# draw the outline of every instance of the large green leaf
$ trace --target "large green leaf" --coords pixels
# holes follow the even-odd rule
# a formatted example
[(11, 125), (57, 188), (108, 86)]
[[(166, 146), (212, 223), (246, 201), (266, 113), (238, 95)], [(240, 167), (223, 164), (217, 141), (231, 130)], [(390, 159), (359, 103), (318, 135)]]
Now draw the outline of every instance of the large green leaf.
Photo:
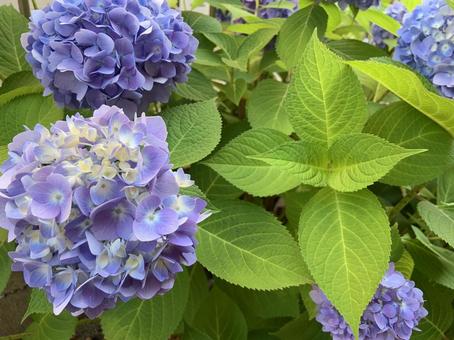
[(110, 340), (167, 340), (182, 320), (188, 298), (189, 287), (188, 276), (184, 271), (178, 275), (174, 286), (171, 291), (161, 296), (156, 296), (149, 300), (141, 300), (136, 298), (118, 306), (114, 309), (104, 313), (101, 318), (101, 324), (106, 338)]
[(289, 89), (285, 105), (291, 122), (297, 134), (304, 140), (318, 143), (329, 148), (335, 138), (339, 136), (356, 132), (360, 132), (367, 118), (367, 111), (365, 98), (360, 84), (353, 71), (323, 44), (318, 39), (314, 34), (303, 54), (302, 58), (296, 68)]
[(372, 193), (366, 190), (354, 193), (342, 193), (326, 188), (317, 193), (305, 207), (301, 216), (299, 240), (304, 258), (315, 281), (352, 328), (353, 332), (358, 336), (360, 317), (375, 292), (382, 277), (388, 266), (391, 247), (390, 230), (387, 217), (378, 200)]
[(192, 324), (201, 304), (209, 295), (209, 284), (204, 268), (200, 264), (196, 264), (191, 270), (189, 277), (190, 286), (189, 291), (188, 299), (184, 315), (184, 319), (186, 323)]
[(2, 164), (8, 157), (8, 145), (0, 145), (0, 164)]
[(11, 74), (19, 71), (28, 69), (29, 67), (24, 58), (25, 52), (21, 45), (20, 40), (21, 34), (27, 31), (27, 19), (15, 10), (12, 6), (0, 6), (0, 78), (4, 79)]
[(27, 308), (22, 320), (23, 321), (29, 316), (35, 314), (48, 314), (52, 313), (52, 306), (47, 299), (46, 293), (42, 290), (38, 289), (33, 289), (30, 297), (30, 301)]
[(410, 253), (406, 250), (405, 249), (400, 258), (396, 263), (395, 261), (395, 270), (400, 272), (408, 279), (410, 279), (412, 275), (415, 263)]
[(77, 322), (77, 318), (71, 316), (67, 311), (57, 316), (53, 315), (52, 313), (40, 314), (36, 315), (36, 319), (27, 328), (25, 333), (24, 340), (70, 340), (74, 334)]
[(375, 57), (382, 57), (387, 55), (384, 50), (374, 46), (358, 40), (348, 39), (342, 40), (333, 40), (328, 42), (327, 45), (330, 49), (332, 51), (344, 59), (349, 60), (363, 60)]
[(288, 118), (288, 116), (284, 104), (288, 89), (288, 85), (271, 79), (267, 79), (259, 83), (257, 87), (253, 91), (247, 103), (247, 114), (249, 122), (253, 128), (258, 128), (262, 127), (275, 129), (289, 135), (293, 130)]
[(372, 78), (387, 88), (402, 99), (426, 115), (449, 132), (454, 136), (454, 101), (450, 99), (440, 96), (427, 89), (420, 77), (412, 71), (404, 66), (386, 58), (376, 58), (365, 61), (345, 61), (355, 69), (364, 73)]
[(184, 83), (179, 83), (177, 84), (175, 92), (179, 95), (185, 98), (195, 101), (202, 101), (211, 99), (216, 97), (216, 91), (214, 90), (210, 80), (197, 70), (192, 70), (188, 77), (188, 81)]
[(413, 228), (418, 240), (405, 240), (406, 249), (410, 252), (415, 263), (416, 268), (420, 270), (430, 281), (438, 283), (451, 289), (454, 289), (454, 252), (447, 249), (436, 246), (430, 243), (426, 236), (417, 228)]
[(329, 334), (322, 331), (320, 324), (314, 320), (309, 320), (307, 312), (305, 312), (295, 319), (287, 323), (283, 327), (273, 334), (279, 339), (284, 340), (329, 340), (330, 338)]
[(454, 247), (454, 207), (449, 207), (437, 206), (432, 203), (428, 201), (421, 201), (417, 206), (417, 210), (426, 223), (430, 230), (440, 237), (445, 241), (452, 247)]
[(454, 168), (449, 168), (444, 174), (438, 178), (437, 193), (437, 200), (438, 204), (443, 205), (448, 205), (454, 202)]
[(11, 273), (11, 261), (8, 255), (8, 250), (6, 249), (6, 245), (0, 245), (0, 296), (7, 284)]
[(298, 142), (291, 142), (280, 146), (275, 149), (261, 155), (253, 156), (255, 159), (262, 160), (273, 166), (280, 167), (284, 173), (299, 177), (302, 183), (315, 186), (323, 186), (327, 185), (339, 191), (355, 191), (366, 187), (382, 177), (398, 162), (404, 158), (420, 152), (422, 150), (408, 150), (376, 136), (362, 133), (340, 136), (331, 146), (326, 157), (326, 152), (315, 144), (310, 144), (302, 141)]
[(429, 181), (442, 174), (453, 161), (452, 156), (454, 149), (454, 142), (450, 134), (433, 121), (411, 106), (403, 102), (398, 102), (390, 105), (372, 115), (365, 127), (364, 131), (370, 133), (374, 134), (400, 146), (409, 149), (426, 149), (429, 151), (415, 155), (400, 161), (381, 181), (393, 185), (415, 185)]
[(320, 6), (312, 5), (304, 8), (295, 13), (289, 18), (285, 22), (280, 31), (278, 36), (276, 48), (279, 56), (286, 64), (290, 68), (294, 67), (302, 57), (303, 53), (302, 53), (309, 41), (315, 29), (316, 29), (320, 37), (323, 35), (326, 29), (328, 19), (324, 10)]
[(185, 21), (188, 25), (190, 25), (194, 32), (205, 33), (213, 33), (222, 31), (222, 27), (221, 23), (214, 18), (203, 14), (198, 12), (190, 11), (183, 11), (182, 14)]
[(198, 259), (209, 271), (228, 282), (252, 289), (268, 290), (300, 285), (310, 281), (308, 273), (295, 241), (284, 227), (272, 215), (261, 208), (250, 203), (239, 201), (226, 201), (220, 202), (216, 201), (215, 205), (222, 207), (221, 212), (215, 214), (201, 224), (199, 229), (198, 238), (200, 242), (197, 248)]
[(224, 293), (216, 287), (211, 292), (207, 299), (204, 300), (194, 320), (193, 327), (214, 340), (247, 340), (247, 326), (246, 321), (239, 307)]
[(216, 172), (207, 166), (200, 164), (194, 164), (190, 170), (191, 176), (197, 184), (207, 197), (215, 199), (231, 199), (238, 198), (243, 192), (228, 182)]
[(415, 279), (418, 288), (424, 292), (424, 306), (429, 312), (426, 318), (421, 320), (417, 327), (421, 331), (413, 331), (411, 339), (414, 340), (435, 340), (448, 339), (445, 334), (445, 333), (451, 325), (454, 319), (452, 304), (454, 297), (453, 291), (446, 288), (445, 287), (430, 283), (422, 279), (419, 274)]
[(235, 38), (228, 34), (224, 33), (204, 33), (204, 36), (209, 40), (216, 46), (222, 49), (226, 54), (228, 58), (233, 59), (237, 56), (238, 52), (239, 45), (237, 40)]
[(272, 129), (261, 128), (247, 131), (235, 138), (203, 163), (207, 165), (218, 173), (228, 181), (237, 187), (256, 196), (268, 196), (284, 192), (298, 185), (301, 182), (297, 176), (291, 176), (283, 173), (279, 167), (272, 166), (262, 161), (253, 159), (248, 157), (261, 154), (280, 145), (292, 141), (289, 137), (282, 133)]
[[(2, 84), (0, 88), (0, 94), (4, 94), (15, 89), (22, 87), (36, 86), (40, 86), (39, 80), (35, 77), (31, 71), (19, 71), (21, 72), (14, 73), (9, 76), (5, 80)], [(41, 88), (43, 91), (42, 87)]]
[(63, 118), (63, 110), (55, 106), (52, 97), (43, 97), (39, 94), (31, 94), (16, 98), (4, 105), (0, 107), (0, 125), (2, 128), (2, 132), (0, 135), (0, 145), (5, 145), (10, 142), (15, 135), (24, 130), (24, 125), (32, 129), (37, 123), (44, 125), (49, 125), (58, 120)]
[(168, 131), (168, 139), (171, 161), (175, 168), (191, 164), (196, 162), (207, 156), (216, 146), (220, 142), (221, 126), (221, 118), (213, 99), (208, 101), (201, 102), (173, 107), (163, 113), (163, 117), (166, 122)]
[(380, 27), (396, 36), (399, 34), (397, 33), (401, 26), (399, 22), (390, 16), (386, 14), (383, 11), (373, 8), (366, 9), (368, 10), (358, 12), (358, 19), (364, 18)]

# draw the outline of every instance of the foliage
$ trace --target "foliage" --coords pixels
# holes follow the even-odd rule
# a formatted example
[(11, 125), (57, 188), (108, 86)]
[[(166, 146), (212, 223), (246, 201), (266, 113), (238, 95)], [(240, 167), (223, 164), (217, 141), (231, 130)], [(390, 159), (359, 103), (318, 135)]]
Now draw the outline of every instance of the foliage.
[[(91, 321), (85, 315), (71, 316), (72, 309), (55, 316), (48, 301), (53, 292), (33, 289), (12, 336), (28, 339), (68, 339), (73, 338), (138, 339), (255, 340), (328, 339), (327, 328), (332, 321), (351, 329), (345, 339), (358, 338), (360, 320), (371, 320), (377, 306), (369, 303), (383, 297), (379, 288), (393, 283), (387, 277), (416, 286), (408, 298), (423, 301), (429, 315), (399, 334), (410, 333), (412, 339), (444, 340), (454, 337), (454, 102), (450, 85), (432, 84), (423, 58), (417, 59), (418, 67), (393, 60), (394, 47), (422, 36), (404, 36), (407, 27), (401, 28), (400, 17), (386, 8), (390, 1), (383, 1), (379, 7), (367, 8), (375, 1), (300, 1), (297, 11), (293, 1), (282, 1), (198, 0), (176, 20), (184, 20), (183, 34), (191, 35), (191, 48), (184, 50), (188, 42), (173, 24), (173, 31), (160, 29), (168, 24), (162, 20), (155, 31), (159, 47), (166, 41), (159, 33), (164, 30), (173, 46), (171, 62), (185, 64), (184, 73), (192, 69), (186, 82), (170, 72), (165, 78), (153, 77), (153, 81), (177, 83), (168, 101), (158, 100), (143, 109), (147, 115), (166, 123), (167, 137), (159, 133), (160, 142), (168, 142), (168, 170), (182, 168), (192, 178), (182, 177), (180, 195), (196, 197), (207, 202), (195, 236), (197, 263), (176, 276), (175, 285), (160, 281), (163, 288), (155, 297), (129, 295), (126, 288), (119, 293), (110, 292), (101, 273), (85, 285), (101, 287), (116, 300), (109, 311), (96, 310)], [(38, 68), (35, 62), (32, 75), (18, 36), (27, 30), (25, 18), (11, 7), (1, 6), (0, 17), (0, 161), (6, 160), (0, 180), (0, 226), (10, 230), (9, 234), (0, 231), (0, 303), (17, 292), (11, 288), (11, 263), (19, 271), (16, 248), (11, 205), (20, 182), (13, 182), (9, 170), (18, 160), (12, 140), (19, 133), (38, 124), (48, 127), (67, 116), (72, 123), (76, 111), (56, 105), (42, 85), (35, 78)], [(445, 0), (424, 0), (431, 18), (452, 17), (452, 0), (445, 1), (442, 15), (436, 11)], [(415, 54), (435, 56), (452, 55), (453, 46), (431, 41), (438, 51), (421, 50), (414, 43), (409, 47)], [(405, 0), (401, 3), (418, 18), (420, 0)], [(443, 67), (437, 67), (437, 83), (452, 81)], [(26, 158), (38, 151), (16, 138)], [(168, 262), (152, 268), (159, 273), (177, 269)], [(198, 6), (207, 3), (218, 17), (203, 14)], [(133, 61), (139, 72), (146, 62), (140, 58)], [(74, 93), (64, 100), (80, 106)], [(159, 182), (151, 180), (148, 188), (159, 191)], [(310, 292), (323, 292), (323, 301), (316, 299)], [(115, 21), (112, 30), (127, 34)], [(388, 271), (391, 261), (401, 276)], [(192, 36), (199, 41), (194, 57)], [(137, 34), (152, 34), (142, 25)], [(442, 58), (430, 62), (438, 64), (452, 62)], [(124, 285), (121, 272), (115, 287)], [(180, 216), (179, 224), (195, 216)], [(94, 112), (84, 111), (87, 122)], [(159, 259), (169, 255), (149, 253)], [(87, 47), (80, 43), (77, 48), (84, 52)], [(175, 12), (162, 5), (168, 15)], [(443, 25), (443, 35), (451, 32)], [(38, 73), (40, 80), (50, 75)], [(118, 57), (117, 66), (126, 61)], [(43, 58), (38, 62), (50, 67)], [(26, 178), (21, 185), (31, 184)]]

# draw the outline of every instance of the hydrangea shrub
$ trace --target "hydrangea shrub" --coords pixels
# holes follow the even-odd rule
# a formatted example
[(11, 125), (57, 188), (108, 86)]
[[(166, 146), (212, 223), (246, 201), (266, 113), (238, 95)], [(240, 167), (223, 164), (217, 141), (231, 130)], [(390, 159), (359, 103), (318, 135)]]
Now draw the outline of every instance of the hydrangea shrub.
[(130, 340), (203, 339), (233, 339), (442, 340), (454, 338), (454, 279), (453, 194), (454, 104), (451, 79), (454, 13), (452, 0), (400, 1), (219, 1), (183, 3), (161, 0), (56, 0), (29, 13), (21, 2), (21, 14), (11, 7), (0, 7), (0, 326), (0, 337), (55, 340), (84, 339)]

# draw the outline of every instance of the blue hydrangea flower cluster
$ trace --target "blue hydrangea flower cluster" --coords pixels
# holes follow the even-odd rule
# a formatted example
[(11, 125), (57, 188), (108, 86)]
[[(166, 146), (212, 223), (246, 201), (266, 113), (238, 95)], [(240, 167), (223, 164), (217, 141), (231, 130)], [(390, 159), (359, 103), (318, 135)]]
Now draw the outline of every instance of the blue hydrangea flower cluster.
[(163, 294), (172, 289), (177, 273), (196, 262), (195, 252), (197, 224), (210, 214), (205, 209), (206, 202), (199, 198), (181, 194), (180, 189), (194, 184), (182, 169), (172, 172), (166, 140), (167, 133), (163, 118), (140, 116), (131, 121), (118, 107), (101, 106), (88, 120), (78, 114), (54, 124), (50, 130), (40, 125), (17, 135), (9, 145), (9, 159), (1, 166), (0, 189), (0, 226), (8, 229), (10, 241), (16, 239), (18, 246), (10, 255), (13, 261), (13, 270), (22, 272), (27, 285), (45, 290), (56, 314), (66, 308), (75, 315), (84, 313), (91, 318), (98, 316), (104, 310), (113, 307), (118, 299), (126, 301), (134, 297), (149, 299), (158, 294)]
[[(406, 280), (402, 274), (394, 270), (394, 264), (391, 263), (389, 269), (385, 274), (373, 298), (362, 315), (359, 333), (359, 339), (364, 340), (381, 340), (396, 339), (409, 340), (413, 330), (417, 326), (421, 319), (427, 316), (428, 312), (423, 306), (424, 301), (422, 291), (415, 287), (414, 281)], [(340, 314), (316, 285), (310, 293), (311, 298), (317, 305), (317, 321), (322, 324), (324, 332), (330, 333), (334, 340), (355, 340), (351, 329)]]
[(96, 109), (104, 104), (120, 106), (132, 117), (134, 113), (145, 111), (151, 102), (167, 102), (175, 83), (186, 82), (198, 43), (197, 39), (193, 37), (191, 28), (183, 20), (179, 11), (170, 8), (165, 0), (54, 0), (50, 5), (41, 10), (33, 11), (30, 24), (30, 32), (23, 34), (22, 43), (26, 51), (26, 58), (32, 67), (34, 73), (44, 86), (46, 95), (52, 93), (58, 104), (73, 108), (89, 107)]
[(436, 86), (441, 94), (449, 98), (454, 98), (454, 10), (443, 0), (425, 0), (422, 5), (416, 7), (413, 12), (406, 15), (399, 33), (398, 45), (395, 50), (394, 55), (395, 59), (409, 66), (428, 79)]
[(330, 3), (336, 3), (336, 1), (343, 10), (349, 6), (352, 6), (357, 8), (361, 10), (365, 10), (373, 6), (379, 6), (380, 2), (380, 0), (325, 0)]
[[(394, 39), (397, 37), (391, 33), (377, 25), (373, 25), (371, 33), (372, 35), (372, 43), (378, 47), (384, 49), (388, 49), (387, 41)], [(385, 13), (400, 23), (402, 23), (404, 15), (407, 13), (407, 9), (401, 2), (395, 2), (386, 8)]]

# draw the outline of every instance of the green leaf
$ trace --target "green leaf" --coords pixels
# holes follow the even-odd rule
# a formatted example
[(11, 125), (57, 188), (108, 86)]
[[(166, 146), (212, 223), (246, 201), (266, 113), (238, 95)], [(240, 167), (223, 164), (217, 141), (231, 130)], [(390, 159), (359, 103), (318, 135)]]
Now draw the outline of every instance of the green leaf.
[[(19, 71), (21, 72), (14, 73), (9, 76), (5, 80), (2, 84), (0, 88), (0, 95), (1, 95), (21, 87), (27, 87), (31, 86), (40, 87), (40, 84), (38, 80), (31, 71)], [(40, 90), (43, 90), (42, 86)]]
[(213, 339), (226, 340), (247, 340), (247, 326), (246, 321), (239, 307), (224, 293), (216, 287), (214, 287), (207, 299), (205, 299), (200, 308), (193, 323), (194, 328)]
[(183, 340), (213, 340), (212, 338), (200, 331), (195, 329), (190, 326), (186, 324), (185, 327), (184, 331)]
[(454, 112), (454, 101), (448, 98), (442, 97), (427, 89), (419, 76), (409, 69), (387, 58), (376, 58), (366, 61), (347, 61), (346, 63), (350, 65), (355, 69), (364, 73), (372, 78), (387, 88), (396, 95), (426, 115), (445, 129), (454, 137), (454, 115), (451, 113)]
[(40, 289), (33, 289), (30, 297), (30, 301), (27, 309), (22, 319), (22, 322), (29, 316), (33, 314), (52, 314), (52, 306), (47, 299), (46, 293)]
[(2, 164), (8, 157), (8, 145), (0, 145), (0, 164)]
[(289, 191), (283, 195), (285, 204), (285, 212), (288, 222), (288, 224), (292, 232), (298, 230), (299, 221), (302, 211), (304, 207), (318, 190), (319, 189), (311, 188), (304, 191)]
[(180, 192), (178, 192), (182, 195), (186, 195), (200, 198), (206, 201), (207, 203), (207, 209), (214, 210), (212, 211), (216, 211), (219, 209), (212, 205), (211, 203), (208, 199), (203, 191), (195, 184), (192, 185), (192, 186), (184, 188), (180, 188)]
[(342, 191), (353, 191), (364, 188), (378, 180), (388, 173), (399, 161), (408, 157), (426, 151), (419, 149), (407, 149), (376, 136), (367, 134), (354, 134), (350, 135), (345, 135), (336, 140), (329, 151), (331, 164), (328, 181), (328, 185), (337, 190)]
[(222, 27), (221, 23), (214, 18), (203, 14), (198, 12), (190, 11), (182, 11), (182, 15), (185, 21), (195, 32), (202, 33), (209, 33), (222, 32)]
[(238, 78), (232, 81), (227, 83), (223, 88), (226, 96), (231, 102), (238, 106), (240, 102), (240, 101), (245, 93), (247, 88), (247, 83), (244, 79)]
[(366, 187), (382, 177), (398, 162), (402, 159), (423, 150), (408, 150), (373, 135), (358, 133), (339, 137), (330, 147), (327, 157), (325, 151), (317, 145), (300, 141), (284, 144), (264, 154), (251, 157), (268, 163), (273, 166), (280, 167), (285, 174), (299, 177), (302, 183), (314, 186), (323, 186), (328, 185), (334, 189), (341, 191), (355, 191)]
[(439, 207), (428, 201), (422, 201), (417, 204), (417, 209), (419, 213), (431, 231), (440, 237), (445, 241), (452, 247), (454, 247), (454, 207)]
[(13, 99), (12, 101), (0, 107), (0, 125), (2, 128), (2, 132), (0, 136), (0, 145), (5, 145), (10, 142), (14, 136), (20, 132), (24, 131), (24, 125), (28, 127), (32, 128), (38, 123), (47, 126), (54, 122), (63, 118), (63, 109), (56, 107), (51, 97), (43, 97), (38, 94), (32, 94)]
[(437, 195), (437, 200), (438, 204), (443, 205), (448, 205), (454, 202), (454, 173), (453, 168), (449, 168), (444, 174), (438, 178)]
[(168, 133), (168, 140), (171, 162), (175, 168), (195, 163), (209, 155), (220, 141), (221, 127), (221, 119), (214, 100), (201, 102), (173, 107), (163, 113), (163, 117), (167, 125)]
[(321, 38), (325, 32), (328, 18), (325, 12), (321, 7), (315, 5), (306, 7), (294, 13), (287, 19), (282, 27), (278, 36), (276, 49), (279, 56), (286, 64), (290, 68), (295, 67), (301, 58), (306, 47), (315, 29), (317, 29), (317, 32)]
[(191, 270), (189, 277), (190, 283), (189, 293), (186, 308), (184, 315), (184, 319), (186, 323), (192, 324), (201, 304), (209, 295), (209, 284), (204, 268), (200, 264), (196, 264)]
[(47, 313), (42, 315), (38, 315), (36, 320), (26, 328), (25, 333), (29, 333), (24, 338), (24, 340), (62, 340), (71, 339), (75, 332), (77, 322), (77, 318), (72, 316), (67, 312), (65, 312), (60, 315), (56, 316), (51, 313)]
[(227, 30), (232, 32), (245, 34), (249, 35), (261, 29), (269, 28), (273, 28), (280, 27), (280, 23), (276, 21), (268, 19), (265, 20), (255, 21), (251, 23), (238, 24), (228, 25)]
[(193, 179), (205, 194), (208, 197), (212, 199), (234, 199), (239, 197), (243, 192), (228, 182), (213, 170), (205, 165), (200, 164), (196, 164), (191, 167), (190, 172)]
[(230, 35), (229, 35), (225, 33), (204, 33), (204, 36), (209, 40), (216, 46), (217, 46), (223, 50), (230, 59), (234, 59), (237, 55), (239, 46), (236, 39)]
[(284, 83), (269, 79), (261, 81), (253, 91), (247, 103), (247, 116), (250, 123), (253, 128), (259, 128), (261, 127), (274, 129), (282, 132), (288, 135), (293, 131), (293, 129), (289, 121), (287, 113), (284, 104), (288, 89), (288, 85)]
[(29, 69), (29, 67), (24, 57), (26, 51), (21, 47), (20, 38), (21, 34), (28, 30), (27, 23), (27, 19), (15, 10), (12, 6), (8, 5), (9, 6), (0, 6), (0, 78), (4, 79), (13, 73), (24, 70)]
[(451, 325), (454, 319), (452, 304), (454, 296), (452, 291), (442, 286), (431, 284), (428, 282), (417, 277), (416, 283), (418, 288), (424, 292), (424, 306), (428, 311), (429, 313), (426, 318), (421, 320), (417, 327), (421, 331), (413, 331), (411, 339), (414, 340), (432, 340), (449, 339), (444, 335)]
[(343, 316), (357, 336), (359, 329), (360, 317), (376, 290), (388, 265), (391, 247), (390, 230), (387, 217), (378, 200), (371, 192), (364, 190), (353, 193), (340, 193), (327, 188), (318, 192), (305, 207), (301, 216), (299, 239), (304, 259), (316, 282), (336, 308)]
[(398, 102), (390, 105), (372, 115), (365, 127), (364, 131), (370, 133), (374, 134), (400, 146), (409, 149), (426, 149), (429, 151), (412, 156), (399, 162), (381, 181), (388, 184), (397, 185), (414, 185), (424, 183), (442, 174), (453, 161), (451, 155), (454, 149), (454, 145), (453, 140), (449, 133), (413, 107), (403, 102)]
[(367, 110), (365, 98), (360, 84), (353, 71), (347, 66), (342, 63), (340, 58), (328, 50), (326, 46), (321, 43), (314, 34), (303, 54), (303, 57), (297, 66), (290, 85), (286, 102), (286, 106), (290, 121), (299, 137), (306, 141), (315, 142), (327, 147), (339, 136), (356, 132), (360, 132), (367, 118)]
[(226, 293), (236, 302), (243, 312), (245, 316), (252, 316), (264, 319), (268, 319), (289, 317), (296, 318), (299, 314), (299, 307), (298, 290), (294, 287), (282, 290), (266, 291), (260, 291), (243, 288), (223, 282), (220, 286), (225, 293)]
[(292, 140), (289, 137), (278, 131), (270, 129), (261, 128), (247, 131), (235, 138), (203, 163), (207, 165), (218, 173), (228, 181), (237, 187), (256, 196), (268, 196), (284, 192), (298, 185), (301, 182), (297, 176), (289, 176), (283, 173), (279, 167), (272, 166), (262, 161), (253, 159), (248, 156), (258, 155)]
[(300, 316), (284, 325), (283, 327), (273, 334), (278, 338), (282, 340), (329, 340), (330, 336), (326, 333), (322, 332), (321, 325), (314, 320), (309, 320), (307, 312), (305, 312)]
[(156, 296), (149, 300), (141, 300), (137, 298), (117, 306), (115, 309), (105, 312), (101, 317), (101, 325), (106, 338), (110, 340), (167, 340), (171, 334), (178, 326), (182, 320), (188, 298), (189, 287), (188, 276), (185, 272), (178, 274), (174, 287), (167, 293), (161, 296)]
[(200, 48), (198, 48), (196, 52), (196, 59), (194, 63), (199, 65), (212, 66), (216, 67), (223, 66), (223, 64), (220, 58), (212, 51), (208, 49)]
[(179, 83), (177, 84), (175, 92), (179, 95), (187, 99), (198, 101), (203, 101), (208, 100), (214, 98), (217, 94), (212, 85), (210, 80), (197, 70), (192, 70), (188, 77), (188, 81), (184, 83)]
[(410, 253), (406, 250), (404, 250), (400, 259), (396, 262), (395, 263), (395, 270), (400, 272), (408, 279), (410, 279), (412, 275), (414, 267), (414, 261)]
[(308, 316), (310, 320), (315, 318), (317, 314), (317, 306), (310, 296), (310, 292), (312, 289), (312, 285), (308, 284), (306, 284), (299, 287), (299, 290), (302, 301)]
[(0, 295), (6, 287), (7, 284), (11, 273), (11, 261), (8, 255), (8, 251), (6, 247), (6, 245), (0, 245)]
[(383, 57), (387, 55), (385, 51), (372, 45), (366, 43), (358, 40), (348, 39), (344, 39), (342, 40), (334, 40), (327, 42), (328, 48), (339, 56), (346, 60), (364, 60), (376, 57)]
[(415, 265), (430, 281), (438, 283), (451, 289), (454, 289), (454, 253), (451, 251), (431, 244), (427, 238), (418, 228), (413, 228), (418, 240), (404, 240), (405, 247), (410, 253), (415, 263)]
[(250, 203), (239, 201), (226, 201), (220, 202), (216, 201), (215, 205), (222, 207), (222, 210), (203, 222), (200, 226), (198, 236), (200, 242), (197, 248), (197, 255), (200, 263), (217, 276), (231, 283), (252, 289), (269, 290), (299, 285), (310, 281), (306, 267), (299, 253), (297, 244), (284, 227), (272, 215), (261, 208)]
[(238, 57), (233, 60), (223, 59), (226, 64), (230, 66), (244, 71), (248, 71), (248, 62), (251, 56), (256, 53), (262, 50), (271, 40), (275, 36), (278, 31), (278, 28), (267, 28), (258, 30), (247, 37), (243, 41), (238, 50)]
[(381, 11), (374, 8), (370, 8), (364, 11), (359, 11), (358, 14), (359, 19), (364, 18), (380, 27), (398, 37), (398, 31), (401, 26), (399, 22), (390, 16)]

